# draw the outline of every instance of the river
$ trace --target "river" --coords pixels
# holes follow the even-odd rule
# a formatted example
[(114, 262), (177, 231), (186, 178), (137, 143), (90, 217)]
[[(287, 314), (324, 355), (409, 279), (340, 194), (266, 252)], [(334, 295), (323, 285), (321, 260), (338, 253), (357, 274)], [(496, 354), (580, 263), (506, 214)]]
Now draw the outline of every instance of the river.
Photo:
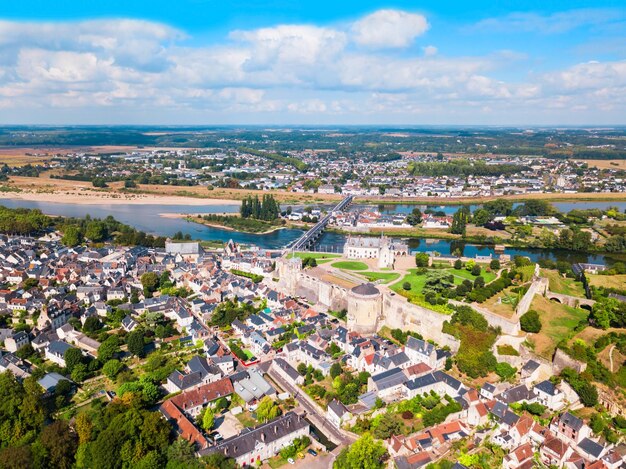
[[(2, 199), (0, 205), (12, 208), (22, 207), (39, 209), (45, 214), (73, 217), (82, 217), (89, 215), (95, 218), (105, 218), (110, 215), (122, 222), (150, 234), (170, 236), (179, 231), (185, 234), (190, 234), (193, 239), (227, 241), (231, 239), (238, 243), (258, 246), (267, 249), (280, 249), (302, 235), (302, 231), (295, 229), (281, 229), (268, 234), (249, 234), (200, 225), (180, 218), (166, 218), (159, 215), (163, 213), (236, 213), (239, 209), (239, 205), (210, 205), (204, 206), (141, 204), (78, 204), (30, 201), (18, 199)], [(493, 247), (468, 244), (457, 241), (421, 239), (409, 239), (410, 252), (437, 252), (443, 255), (450, 255), (453, 251), (460, 250), (464, 256), (472, 257), (477, 254), (484, 255), (495, 254)], [(597, 254), (574, 253), (566, 251), (514, 248), (505, 248), (505, 254), (527, 256), (533, 260), (544, 258), (574, 262), (604, 263), (607, 259), (603, 255)], [(626, 210), (626, 202), (561, 202), (552, 204), (561, 211), (568, 211), (574, 208), (606, 208), (610, 206), (617, 206), (622, 210)], [(345, 240), (345, 235), (334, 233), (324, 233), (316, 248), (324, 251), (341, 252)], [(416, 205), (387, 205), (383, 208), (390, 213), (405, 213), (411, 211)], [(434, 205), (430, 207), (452, 213), (459, 207)]]

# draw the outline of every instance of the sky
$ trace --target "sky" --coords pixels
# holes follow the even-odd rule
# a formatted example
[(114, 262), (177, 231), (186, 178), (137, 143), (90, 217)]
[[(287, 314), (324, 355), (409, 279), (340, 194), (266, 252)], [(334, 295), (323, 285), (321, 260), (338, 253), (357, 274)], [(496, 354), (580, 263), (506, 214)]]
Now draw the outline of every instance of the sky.
[(208, 125), (219, 124), (296, 125), (593, 125), (626, 125), (626, 1), (468, 1), (282, 0), (255, 1), (245, 0), (106, 0), (23, 0), (0, 3), (0, 124), (83, 124)]

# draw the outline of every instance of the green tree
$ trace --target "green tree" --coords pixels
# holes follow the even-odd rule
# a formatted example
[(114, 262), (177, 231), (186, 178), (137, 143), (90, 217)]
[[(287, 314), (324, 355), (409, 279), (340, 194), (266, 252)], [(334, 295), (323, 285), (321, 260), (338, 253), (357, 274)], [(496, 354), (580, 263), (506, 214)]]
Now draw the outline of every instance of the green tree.
[(152, 294), (159, 288), (160, 280), (158, 275), (154, 272), (145, 272), (141, 277), (141, 283), (143, 287), (145, 297), (152, 297)]
[(215, 421), (215, 416), (211, 408), (207, 407), (204, 411), (204, 412), (202, 416), (202, 427), (205, 431), (209, 431), (213, 428)]
[(333, 364), (330, 369), (330, 375), (333, 379), (339, 376), (343, 373), (342, 365), (338, 362), (333, 363)]
[(263, 423), (277, 418), (281, 414), (281, 410), (279, 406), (269, 396), (265, 396), (260, 402), (256, 410), (257, 420)]
[(64, 355), (64, 359), (67, 370), (71, 373), (76, 366), (83, 363), (84, 358), (81, 351), (77, 348), (71, 347), (65, 351)]
[(520, 317), (520, 326), (523, 331), (527, 332), (536, 333), (540, 332), (542, 326), (541, 322), (539, 318), (539, 314), (534, 310), (530, 310)]
[(113, 380), (123, 368), (124, 366), (119, 360), (115, 359), (110, 359), (103, 365), (102, 371), (109, 379)]
[(407, 281), (406, 281), (404, 282), (403, 282), (402, 286), (405, 291), (410, 291), (412, 287), (411, 288), (411, 283)]
[(415, 256), (416, 266), (419, 267), (428, 267), (430, 258), (430, 256), (426, 253), (417, 252)]
[(472, 219), (473, 223), (477, 226), (482, 226), (486, 224), (490, 221), (492, 217), (488, 210), (482, 209), (477, 209), (474, 213)]
[(466, 226), (469, 221), (470, 217), (470, 212), (468, 208), (464, 206), (459, 209), (453, 216), (452, 223), (450, 227), (450, 233), (457, 234), (464, 236), (466, 232)]
[(367, 433), (351, 445), (343, 450), (334, 462), (333, 469), (381, 469), (386, 466), (385, 460), (387, 455), (387, 452), (383, 443), (374, 439), (371, 434)]
[(41, 434), (40, 439), (42, 445), (46, 451), (49, 467), (64, 469), (69, 469), (73, 466), (74, 460), (74, 454), (77, 448), (77, 438), (75, 433), (71, 431), (66, 421), (62, 420), (58, 420), (44, 427)]
[(83, 332), (88, 333), (92, 333), (97, 331), (102, 328), (102, 324), (97, 316), (89, 316), (85, 321), (83, 325)]
[(403, 423), (397, 414), (385, 413), (381, 417), (373, 431), (373, 436), (379, 439), (387, 439), (393, 435), (400, 435), (403, 433), (404, 425)]
[(457, 270), (461, 270), (463, 267), (463, 263), (461, 259), (456, 259), (454, 263), (454, 269)]
[(101, 344), (98, 349), (98, 359), (103, 362), (107, 362), (116, 356), (121, 351), (120, 346), (120, 340), (117, 335), (109, 335), (107, 339), (103, 342)]
[(144, 339), (144, 335), (143, 331), (137, 329), (128, 334), (126, 338), (126, 342), (129, 352), (139, 357), (144, 357), (144, 345), (145, 347)]
[(498, 271), (501, 267), (500, 261), (497, 259), (492, 259), (490, 263), (490, 268), (494, 271)]
[(63, 236), (61, 241), (64, 245), (69, 247), (73, 247), (77, 246), (82, 243), (83, 239), (83, 235), (81, 230), (79, 226), (73, 225), (69, 225), (64, 228), (63, 232)]

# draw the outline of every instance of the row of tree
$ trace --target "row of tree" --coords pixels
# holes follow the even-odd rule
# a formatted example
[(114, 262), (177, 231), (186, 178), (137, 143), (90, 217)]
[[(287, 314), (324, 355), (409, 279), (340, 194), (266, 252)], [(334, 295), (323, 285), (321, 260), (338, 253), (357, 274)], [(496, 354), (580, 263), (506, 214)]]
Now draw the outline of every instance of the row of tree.
[(264, 194), (261, 201), (257, 196), (249, 196), (243, 200), (240, 210), (240, 214), (242, 218), (251, 218), (268, 221), (273, 221), (280, 217), (280, 207), (279, 205), (271, 194)]

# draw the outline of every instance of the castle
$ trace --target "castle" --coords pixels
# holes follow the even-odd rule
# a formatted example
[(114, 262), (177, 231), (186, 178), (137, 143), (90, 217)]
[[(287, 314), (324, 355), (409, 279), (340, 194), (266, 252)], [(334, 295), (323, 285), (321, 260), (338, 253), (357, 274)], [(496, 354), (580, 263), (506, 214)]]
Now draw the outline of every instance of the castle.
[(350, 289), (328, 280), (328, 273), (319, 267), (303, 269), (301, 258), (283, 258), (277, 260), (276, 267), (280, 285), (284, 292), (290, 295), (304, 298), (310, 302), (320, 304), (329, 309), (337, 311), (347, 309), (347, 329), (366, 335), (375, 333), (383, 326), (418, 332), (426, 338), (433, 340), (441, 346), (449, 346), (453, 352), (458, 350), (459, 342), (452, 336), (442, 332), (443, 324), (450, 317), (408, 302), (405, 298), (385, 288), (368, 283), (358, 285)]
[(349, 259), (378, 259), (378, 268), (393, 268), (396, 256), (407, 255), (409, 252), (407, 244), (400, 241), (394, 241), (382, 234), (380, 238), (375, 237), (349, 236), (344, 245), (344, 256)]

